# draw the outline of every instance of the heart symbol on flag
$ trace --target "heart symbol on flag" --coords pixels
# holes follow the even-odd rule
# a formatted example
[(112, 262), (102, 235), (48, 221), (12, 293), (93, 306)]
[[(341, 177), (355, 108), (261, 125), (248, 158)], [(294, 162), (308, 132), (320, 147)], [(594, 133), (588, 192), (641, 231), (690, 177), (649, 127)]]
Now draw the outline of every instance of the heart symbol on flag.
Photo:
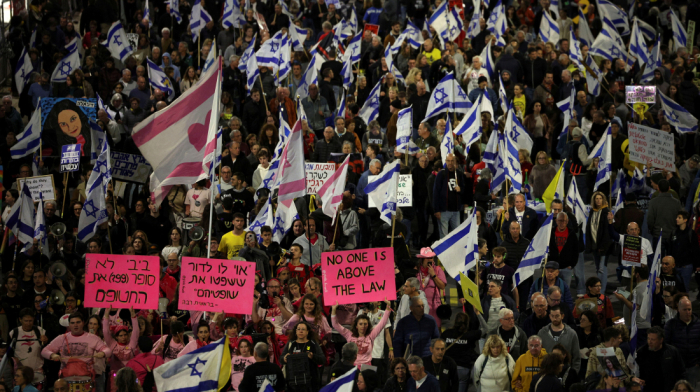
[(205, 145), (207, 140), (208, 130), (210, 121), (211, 109), (206, 115), (206, 120), (204, 124), (198, 123), (192, 124), (188, 129), (188, 138), (190, 143), (200, 152)]

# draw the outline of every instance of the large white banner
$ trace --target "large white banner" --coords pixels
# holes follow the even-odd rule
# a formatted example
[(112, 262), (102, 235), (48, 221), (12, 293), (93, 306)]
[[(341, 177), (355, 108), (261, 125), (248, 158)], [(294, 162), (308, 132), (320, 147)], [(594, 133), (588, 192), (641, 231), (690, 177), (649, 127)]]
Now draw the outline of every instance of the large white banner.
[(652, 167), (672, 171), (676, 170), (675, 165), (674, 142), (673, 135), (653, 128), (633, 123), (628, 123), (628, 131), (630, 159), (631, 161), (644, 164), (651, 161)]

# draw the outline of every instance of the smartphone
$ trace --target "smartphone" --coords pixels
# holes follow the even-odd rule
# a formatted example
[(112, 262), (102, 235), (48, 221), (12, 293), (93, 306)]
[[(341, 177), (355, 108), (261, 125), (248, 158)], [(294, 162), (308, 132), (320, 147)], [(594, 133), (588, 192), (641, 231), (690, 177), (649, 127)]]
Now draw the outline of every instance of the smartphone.
[(615, 291), (618, 293), (623, 296), (623, 297), (628, 298), (630, 294), (630, 292), (625, 289), (627, 288), (620, 287)]

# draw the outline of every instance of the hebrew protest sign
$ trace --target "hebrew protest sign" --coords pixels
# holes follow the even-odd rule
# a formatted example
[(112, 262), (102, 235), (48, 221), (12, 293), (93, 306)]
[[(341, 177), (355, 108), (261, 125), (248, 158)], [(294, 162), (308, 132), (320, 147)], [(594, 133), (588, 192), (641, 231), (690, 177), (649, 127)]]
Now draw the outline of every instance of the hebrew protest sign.
[(192, 310), (234, 313), (248, 313), (252, 310), (253, 294), (255, 283), (255, 263), (245, 261), (212, 259), (189, 257), (182, 257), (179, 299), (179, 310)]
[(95, 254), (86, 253), (85, 302), (85, 307), (110, 308), (158, 309), (160, 274), (160, 260), (158, 256), (143, 256)]
[(121, 152), (111, 151), (111, 166), (113, 178), (132, 182), (145, 183), (150, 175), (152, 167), (143, 156)]
[(306, 163), (306, 188), (307, 194), (317, 194), (319, 188), (321, 188), (328, 178), (332, 176), (336, 169), (336, 165), (333, 163)]
[(341, 304), (359, 303), (389, 300), (396, 300), (394, 262), (394, 253), (391, 247), (332, 252), (324, 252), (321, 256), (324, 306), (332, 306), (337, 302)]
[(645, 164), (651, 160), (652, 167), (656, 168), (665, 169), (674, 172), (676, 171), (675, 162), (674, 139), (672, 134), (641, 125), (629, 122), (628, 125), (629, 151), (629, 157), (631, 161)]
[[(412, 206), (412, 187), (413, 185), (411, 173), (406, 175), (400, 175), (398, 184), (397, 193), (397, 205), (400, 207), (408, 206)], [(371, 208), (377, 208), (372, 198), (368, 198), (368, 206)], [(370, 180), (376, 176), (369, 176)]]
[(79, 170), (81, 146), (80, 144), (73, 144), (69, 145), (63, 145), (61, 154), (60, 163), (60, 172), (71, 172)]

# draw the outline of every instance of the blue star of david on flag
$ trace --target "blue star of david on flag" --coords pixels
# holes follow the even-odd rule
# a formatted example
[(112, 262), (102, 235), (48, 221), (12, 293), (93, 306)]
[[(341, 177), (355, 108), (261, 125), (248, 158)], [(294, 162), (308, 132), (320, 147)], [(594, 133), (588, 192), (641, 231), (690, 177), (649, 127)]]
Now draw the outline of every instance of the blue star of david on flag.
[(276, 52), (277, 48), (278, 50), (279, 44), (272, 42), (271, 45), (271, 51), (272, 53)]
[(437, 89), (435, 92), (435, 99), (436, 103), (442, 104), (447, 97), (447, 94), (445, 93), (444, 88), (440, 88), (442, 89)]
[(120, 35), (116, 34), (115, 34), (113, 38), (114, 38), (114, 43), (117, 45), (122, 45), (122, 43), (119, 39)]
[[(62, 62), (60, 68), (60, 74), (63, 75), (70, 75), (72, 68), (71, 64), (67, 62)], [(67, 66), (67, 70), (66, 72), (66, 68)]]
[(466, 93), (465, 93), (463, 89), (459, 88), (457, 90), (457, 94), (460, 98), (465, 99), (468, 97)]
[(511, 136), (513, 140), (517, 143), (518, 142), (518, 138), (520, 135), (520, 134), (517, 130), (517, 126), (513, 126)]
[(282, 217), (278, 217), (274, 228), (274, 232), (279, 232), (284, 233), (285, 230), (284, 227), (285, 222)]
[(207, 361), (206, 360), (202, 360), (201, 361), (199, 357), (197, 357), (195, 363), (186, 365), (192, 369), (190, 376), (195, 377), (193, 376), (197, 376), (201, 377), (203, 373), (197, 370), (197, 365), (201, 363), (204, 367)]
[(84, 205), (83, 207), (87, 215), (87, 216), (95, 218), (97, 217), (97, 212), (99, 212), (99, 208), (95, 208), (93, 200), (88, 200)]

